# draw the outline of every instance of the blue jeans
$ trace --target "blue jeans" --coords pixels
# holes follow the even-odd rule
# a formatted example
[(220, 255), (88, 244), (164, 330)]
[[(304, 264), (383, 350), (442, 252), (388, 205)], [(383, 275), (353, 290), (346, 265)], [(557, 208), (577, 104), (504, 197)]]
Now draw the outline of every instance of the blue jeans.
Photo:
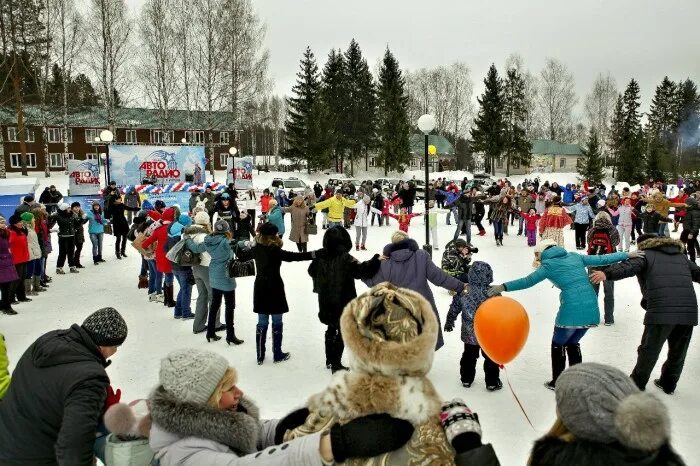
[(156, 264), (155, 260), (146, 260), (148, 267), (149, 272), (148, 277), (148, 293), (151, 294), (155, 293), (162, 294), (163, 277), (161, 272), (157, 271)]
[(191, 270), (179, 270), (173, 272), (174, 277), (176, 278), (179, 286), (179, 289), (176, 300), (176, 305), (174, 309), (174, 315), (177, 317), (186, 317), (192, 315), (191, 308), (191, 295), (192, 285), (188, 282), (188, 278), (191, 273)]
[(92, 245), (92, 253), (93, 257), (102, 255), (102, 247), (104, 234), (102, 233), (96, 234), (91, 232), (90, 238)]
[(267, 326), (269, 322), (269, 318), (271, 317), (273, 326), (275, 325), (282, 324), (283, 314), (271, 314), (273, 315), (265, 314), (258, 314), (258, 325)]
[(587, 332), (588, 328), (572, 328), (556, 327), (555, 325), (552, 341), (553, 344), (562, 346), (569, 345), (574, 345), (578, 343)]

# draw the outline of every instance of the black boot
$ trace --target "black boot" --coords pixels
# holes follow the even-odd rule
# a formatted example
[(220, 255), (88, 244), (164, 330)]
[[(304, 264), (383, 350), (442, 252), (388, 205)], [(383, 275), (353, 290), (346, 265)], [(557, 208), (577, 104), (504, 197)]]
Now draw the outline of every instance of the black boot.
[(568, 357), (569, 367), (578, 364), (582, 362), (582, 356), (580, 346), (580, 344), (576, 344), (572, 345), (565, 345), (566, 352)]
[(259, 323), (256, 327), (256, 347), (257, 361), (258, 365), (262, 365), (265, 358), (265, 351), (266, 339), (268, 327), (267, 325), (259, 325)]
[(326, 364), (326, 368), (331, 370), (332, 362), (334, 359), (334, 349), (335, 351), (334, 342), (335, 330), (330, 327), (328, 327), (325, 333), (325, 346)]
[(350, 370), (346, 367), (341, 364), (342, 355), (344, 349), (344, 345), (340, 331), (335, 336), (333, 344), (333, 359), (331, 363), (331, 372), (334, 373), (341, 370)]
[(239, 345), (243, 343), (244, 343), (244, 341), (240, 339), (237, 338), (235, 334), (235, 329), (232, 325), (231, 327), (231, 331), (229, 332), (227, 327), (227, 332), (226, 341), (228, 345), (234, 344), (235, 345)]
[(551, 344), (551, 351), (552, 379), (550, 382), (545, 383), (546, 387), (552, 390), (554, 390), (556, 382), (560, 374), (564, 371), (566, 364), (566, 356), (565, 347), (561, 345)]
[(276, 363), (285, 361), (290, 358), (290, 353), (282, 351), (281, 347), (282, 343), (283, 331), (283, 324), (273, 324), (272, 327), (273, 353), (273, 362)]

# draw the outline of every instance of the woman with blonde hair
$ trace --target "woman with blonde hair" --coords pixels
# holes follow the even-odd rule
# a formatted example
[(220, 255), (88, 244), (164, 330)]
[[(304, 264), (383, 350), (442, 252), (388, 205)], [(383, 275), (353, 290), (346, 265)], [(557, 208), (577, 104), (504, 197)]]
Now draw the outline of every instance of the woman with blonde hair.
[(260, 420), (258, 407), (238, 387), (238, 375), (225, 358), (213, 352), (194, 349), (180, 349), (172, 352), (162, 360), (159, 374), (160, 384), (151, 395), (149, 401), (152, 424), (150, 432), (150, 445), (161, 466), (193, 466), (215, 464), (231, 466), (254, 465), (281, 466), (303, 465), (321, 466), (356, 458), (372, 457), (401, 447), (411, 438), (414, 430), (410, 423), (387, 416), (375, 415), (356, 419), (344, 425), (335, 424), (323, 431), (283, 443), (282, 438), (285, 432), (302, 425), (309, 410), (298, 410), (279, 420)]

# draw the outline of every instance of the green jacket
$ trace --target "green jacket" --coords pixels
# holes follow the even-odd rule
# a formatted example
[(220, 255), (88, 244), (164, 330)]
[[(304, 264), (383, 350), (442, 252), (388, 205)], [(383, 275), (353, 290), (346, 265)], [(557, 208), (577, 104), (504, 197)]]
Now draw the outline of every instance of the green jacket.
[(0, 400), (3, 398), (9, 387), (10, 383), (9, 363), (6, 350), (4, 336), (0, 334)]

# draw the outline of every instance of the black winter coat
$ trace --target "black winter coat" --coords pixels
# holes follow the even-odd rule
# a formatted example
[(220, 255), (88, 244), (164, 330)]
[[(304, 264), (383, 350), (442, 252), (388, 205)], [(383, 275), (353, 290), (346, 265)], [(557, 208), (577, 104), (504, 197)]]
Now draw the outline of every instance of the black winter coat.
[(315, 252), (297, 253), (284, 250), (275, 245), (259, 242), (251, 249), (256, 267), (256, 276), (254, 284), (253, 311), (258, 314), (281, 314), (289, 311), (284, 285), (280, 274), (281, 262), (287, 262), (311, 260), (315, 257)]
[[(572, 442), (566, 442), (554, 437), (544, 437), (536, 442), (532, 451), (530, 466), (559, 466), (563, 465), (570, 466), (684, 466), (684, 462), (667, 443), (655, 452), (645, 452), (629, 449), (617, 443), (611, 444), (588, 442), (579, 440)], [(471, 463), (478, 466), (483, 463)]]
[(644, 325), (698, 325), (698, 306), (693, 282), (700, 282), (700, 268), (685, 256), (683, 243), (677, 240), (665, 237), (653, 237), (638, 244), (638, 249), (645, 252), (645, 257), (631, 259), (603, 268), (608, 280), (619, 280), (637, 275), (642, 293), (641, 305), (646, 311)]
[(55, 215), (56, 222), (59, 228), (58, 235), (60, 237), (75, 237), (75, 223), (73, 213), (69, 210), (64, 211), (58, 211)]
[(700, 209), (696, 200), (692, 198), (688, 198), (686, 202), (689, 206), (686, 211), (686, 215), (684, 217), (682, 222), (684, 230), (689, 230), (696, 238), (700, 230)]
[(140, 210), (138, 207), (129, 207), (122, 203), (118, 204), (114, 204), (110, 205), (109, 210), (114, 235), (126, 235), (129, 231), (129, 224), (125, 216), (125, 210), (136, 212)]
[(75, 323), (69, 329), (52, 331), (40, 337), (27, 350), (20, 359), (13, 373), (10, 388), (0, 405), (0, 465), (92, 465), (96, 430), (103, 411), (109, 380), (104, 368), (109, 365), (84, 329)]
[(357, 296), (355, 285), (355, 279), (370, 279), (379, 271), (380, 265), (378, 253), (371, 260), (361, 263), (348, 253), (352, 248), (352, 241), (348, 232), (343, 228), (334, 227), (326, 231), (323, 240), (324, 255), (313, 260), (307, 270), (313, 281), (313, 291), (318, 294), (319, 310), (319, 320), (326, 325), (339, 325), (339, 319), (346, 305)]

